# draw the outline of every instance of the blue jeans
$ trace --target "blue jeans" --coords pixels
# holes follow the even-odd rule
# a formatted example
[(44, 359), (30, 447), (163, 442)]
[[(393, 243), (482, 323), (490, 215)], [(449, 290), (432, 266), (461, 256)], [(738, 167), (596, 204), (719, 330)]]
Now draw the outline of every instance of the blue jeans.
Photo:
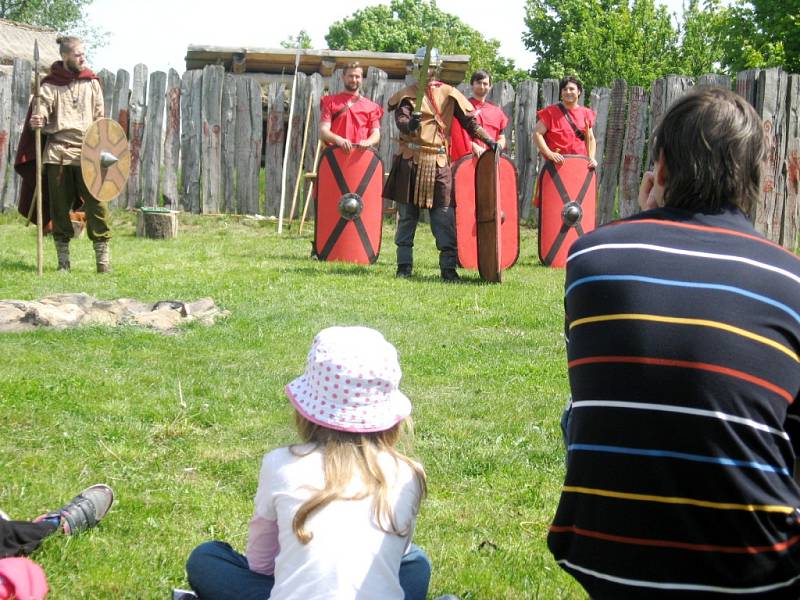
[[(458, 262), (454, 210), (453, 206), (443, 206), (429, 209), (430, 221), (430, 226), (436, 242), (436, 246), (440, 253), (439, 260), (439, 266), (443, 269), (456, 268)], [(395, 237), (395, 242), (397, 246), (397, 265), (413, 265), (413, 246), (421, 208), (409, 203), (398, 203), (398, 211), (399, 217)]]
[[(187, 575), (190, 585), (200, 599), (217, 600), (266, 600), (270, 595), (274, 582), (274, 577), (260, 574), (250, 570), (245, 556), (235, 551), (229, 544), (218, 541), (210, 541), (202, 544), (193, 550), (186, 564)], [(404, 556), (401, 562), (399, 574), (399, 581), (407, 600), (425, 600), (427, 594), (431, 573), (430, 561), (422, 549), (412, 544), (409, 553)]]

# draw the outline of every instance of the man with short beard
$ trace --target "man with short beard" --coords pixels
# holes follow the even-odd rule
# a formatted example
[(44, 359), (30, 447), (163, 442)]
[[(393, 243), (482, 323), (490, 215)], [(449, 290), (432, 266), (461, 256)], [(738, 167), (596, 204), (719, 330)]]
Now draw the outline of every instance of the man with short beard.
[(338, 146), (348, 153), (355, 147), (368, 148), (377, 145), (380, 139), (380, 120), (383, 115), (383, 109), (377, 104), (360, 94), (363, 77), (363, 67), (357, 62), (347, 64), (342, 74), (345, 90), (339, 94), (323, 96), (320, 101), (320, 123), (319, 130), (320, 138), (325, 144)]
[(109, 211), (106, 204), (95, 199), (88, 191), (82, 177), (80, 166), (80, 154), (85, 132), (95, 120), (104, 116), (103, 94), (98, 78), (87, 66), (83, 44), (78, 37), (67, 36), (58, 38), (62, 60), (55, 62), (42, 82), (38, 107), (30, 112), (29, 126), (34, 129), (41, 128), (46, 137), (43, 153), (45, 188), (48, 194), (59, 271), (70, 271), (69, 243), (74, 234), (69, 212), (83, 203), (86, 218), (87, 233), (94, 245), (97, 273), (110, 272), (109, 241), (111, 237)]

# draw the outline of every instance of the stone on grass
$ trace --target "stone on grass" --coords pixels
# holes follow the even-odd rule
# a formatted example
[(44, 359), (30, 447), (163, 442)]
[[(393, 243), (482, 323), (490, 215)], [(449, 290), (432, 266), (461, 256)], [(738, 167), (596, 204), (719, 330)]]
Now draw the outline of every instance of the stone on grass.
[(73, 294), (57, 294), (34, 301), (0, 300), (0, 333), (29, 331), (41, 327), (60, 329), (78, 326), (108, 326), (129, 325), (140, 326), (165, 333), (174, 331), (179, 325), (197, 320), (201, 324), (210, 325), (220, 318), (225, 317), (230, 313), (216, 306), (212, 298), (203, 298), (191, 303), (173, 300), (164, 300), (149, 304), (128, 297), (109, 301), (96, 299), (88, 294), (77, 293)]

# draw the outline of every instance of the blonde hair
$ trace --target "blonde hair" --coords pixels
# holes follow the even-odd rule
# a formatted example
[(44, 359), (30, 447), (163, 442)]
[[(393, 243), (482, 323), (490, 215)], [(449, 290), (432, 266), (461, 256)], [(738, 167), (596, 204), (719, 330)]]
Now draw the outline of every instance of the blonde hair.
[(69, 51), (75, 48), (75, 46), (83, 43), (79, 37), (73, 36), (60, 36), (56, 38), (56, 42), (59, 46), (59, 51), (62, 56)]
[[(410, 434), (412, 426), (409, 418), (384, 431), (367, 433), (356, 433), (334, 430), (312, 423), (295, 410), (295, 422), (302, 442), (314, 444), (310, 450), (302, 452), (295, 446), (290, 446), (290, 451), (297, 456), (304, 456), (318, 449), (322, 449), (325, 486), (300, 506), (293, 519), (292, 525), (294, 533), (303, 544), (309, 543), (313, 537), (313, 533), (306, 530), (305, 524), (311, 514), (338, 499), (357, 500), (373, 497), (373, 511), (378, 527), (387, 534), (402, 536), (409, 534), (409, 524), (399, 528), (389, 501), (389, 485), (378, 461), (379, 452), (387, 452), (398, 462), (405, 462), (412, 470), (421, 492), (414, 510), (415, 514), (427, 491), (426, 476), (421, 466), (396, 450), (395, 446), (402, 436), (404, 423)], [(344, 491), (357, 471), (366, 485), (360, 493), (345, 496)]]

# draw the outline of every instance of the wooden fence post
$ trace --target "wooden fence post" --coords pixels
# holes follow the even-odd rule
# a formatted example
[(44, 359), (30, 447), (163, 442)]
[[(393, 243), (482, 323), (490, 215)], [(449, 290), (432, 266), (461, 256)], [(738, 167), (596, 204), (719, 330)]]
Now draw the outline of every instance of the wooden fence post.
[(516, 93), (512, 85), (506, 81), (498, 81), (492, 88), (488, 100), (495, 104), (505, 113), (509, 120), (507, 125), (503, 132), (510, 150), (513, 136), (512, 134), (514, 127), (514, 110)]
[(698, 78), (696, 86), (715, 86), (730, 90), (731, 88), (731, 80), (730, 76), (719, 74), (704, 74)]
[[(311, 121), (309, 129), (308, 148), (313, 149), (309, 152), (307, 152), (304, 163), (304, 172), (312, 172), (317, 168), (314, 164), (314, 149), (316, 148), (319, 137), (320, 107), (320, 99), (324, 92), (324, 82), (322, 76), (318, 73), (307, 76), (305, 88), (303, 91), (306, 97), (311, 97), (312, 107), (312, 112)], [(368, 71), (373, 82), (369, 93), (374, 94), (377, 90), (381, 95), (377, 97), (371, 96), (374, 101), (383, 106), (386, 103), (382, 100), (385, 87), (385, 73), (379, 69), (371, 67)], [(381, 72), (384, 76), (384, 81), (381, 83), (375, 79), (380, 79), (379, 75)], [(383, 145), (383, 139), (380, 140), (381, 148)]]
[(736, 92), (755, 107), (757, 103), (759, 69), (750, 69), (738, 73), (736, 77)]
[(649, 98), (643, 87), (633, 86), (630, 91), (630, 98), (627, 122), (623, 147), (622, 168), (619, 201), (619, 217), (623, 218), (639, 212), (638, 199), (638, 192), (641, 178), (644, 147), (647, 132), (648, 110)]
[(162, 186), (162, 194), (164, 205), (174, 209), (178, 207), (179, 202), (177, 178), (178, 174), (180, 150), (180, 114), (181, 92), (181, 79), (176, 70), (171, 68), (168, 73), (167, 86), (165, 98), (166, 106), (166, 126), (163, 151), (164, 179)]
[(222, 65), (208, 65), (203, 68), (201, 117), (201, 157), (202, 191), (201, 213), (218, 213), (222, 205), (221, 200), (221, 148), (222, 90), (225, 73)]
[(127, 136), (129, 127), (129, 108), (130, 86), (130, 75), (125, 69), (119, 69), (116, 75), (112, 103), (111, 118), (117, 121), (121, 125)]
[(237, 186), (239, 203), (239, 210), (244, 214), (258, 214), (260, 210), (260, 199), (259, 176), (261, 164), (263, 133), (263, 118), (261, 98), (261, 88), (256, 80), (248, 76), (242, 76), (236, 79), (237, 88), (236, 103), (236, 127), (235, 131), (236, 143)]
[[(10, 105), (11, 113), (8, 142), (9, 156), (9, 165), (13, 165), (13, 161), (15, 156), (30, 101), (31, 91), (32, 64), (29, 60), (14, 58), (13, 65)], [(3, 207), (15, 207), (17, 203), (17, 197), (20, 185), (20, 178), (13, 172), (13, 168), (6, 168), (11, 171), (7, 179), (2, 201)]]
[(13, 177), (13, 170), (8, 168), (9, 164), (13, 163), (14, 155), (16, 149), (12, 150), (9, 143), (11, 122), (12, 104), (11, 97), (12, 83), (12, 79), (11, 75), (4, 72), (0, 72), (0, 212), (10, 209), (12, 206), (12, 202), (7, 202), (4, 193), (6, 186), (6, 177)]
[(147, 108), (146, 104), (147, 92), (148, 70), (144, 64), (137, 64), (134, 69), (133, 83), (129, 106), (129, 141), (131, 161), (129, 178), (127, 184), (127, 208), (133, 209), (139, 206), (141, 202), (141, 156), (144, 133), (144, 121)]
[(181, 84), (181, 203), (184, 210), (194, 213), (201, 213), (201, 120), (202, 86), (203, 72), (199, 70), (189, 70), (183, 73)]
[(514, 125), (516, 134), (514, 139), (516, 164), (518, 175), (519, 210), (520, 218), (526, 220), (530, 218), (535, 226), (538, 222), (538, 212), (531, 210), (532, 200), (535, 188), (537, 175), (538, 149), (533, 140), (533, 133), (538, 105), (539, 87), (537, 82), (527, 78), (519, 84), (515, 98)]
[(236, 185), (236, 173), (237, 165), (235, 160), (236, 144), (236, 128), (237, 82), (238, 76), (228, 72), (224, 77), (221, 104), (221, 181), (222, 201), (221, 206), (222, 212), (235, 214), (240, 212), (240, 202), (237, 196)]
[(786, 157), (783, 174), (786, 180), (785, 187), (785, 202), (784, 217), (781, 238), (781, 243), (784, 247), (793, 252), (796, 250), (798, 241), (798, 226), (800, 219), (800, 75), (793, 74), (789, 76), (787, 96), (787, 134)]
[(97, 74), (99, 80), (102, 88), (104, 104), (104, 117), (111, 117), (112, 112), (115, 83), (115, 75), (110, 71), (106, 69), (102, 69)]
[(285, 84), (277, 81), (270, 84), (268, 90), (267, 137), (265, 160), (265, 214), (269, 216), (278, 216), (281, 188), (281, 175), (284, 143), (285, 137), (284, 118)]
[(610, 222), (614, 217), (614, 210), (624, 137), (626, 106), (627, 84), (624, 80), (618, 79), (614, 81), (611, 96), (611, 102), (606, 139), (606, 146), (604, 166), (600, 183), (600, 194), (597, 204), (597, 224), (601, 225)]
[(762, 193), (753, 215), (755, 228), (773, 242), (780, 242), (780, 226), (783, 220), (783, 179), (781, 175), (784, 164), (786, 137), (786, 90), (788, 83), (788, 75), (779, 68), (761, 70), (759, 78), (756, 108), (764, 125), (767, 160), (762, 181)]
[(606, 134), (607, 130), (611, 90), (608, 88), (594, 88), (591, 93), (590, 100), (590, 107), (595, 113), (595, 123), (593, 129), (596, 142), (596, 150), (595, 157), (597, 161), (596, 174), (596, 181), (600, 181), (605, 165), (604, 155), (605, 151)]
[(162, 138), (164, 118), (166, 83), (167, 74), (162, 71), (157, 71), (150, 74), (148, 90), (148, 98), (142, 146), (142, 171), (141, 175), (142, 189), (142, 195), (141, 206), (154, 207), (159, 205), (159, 189), (162, 147)]

